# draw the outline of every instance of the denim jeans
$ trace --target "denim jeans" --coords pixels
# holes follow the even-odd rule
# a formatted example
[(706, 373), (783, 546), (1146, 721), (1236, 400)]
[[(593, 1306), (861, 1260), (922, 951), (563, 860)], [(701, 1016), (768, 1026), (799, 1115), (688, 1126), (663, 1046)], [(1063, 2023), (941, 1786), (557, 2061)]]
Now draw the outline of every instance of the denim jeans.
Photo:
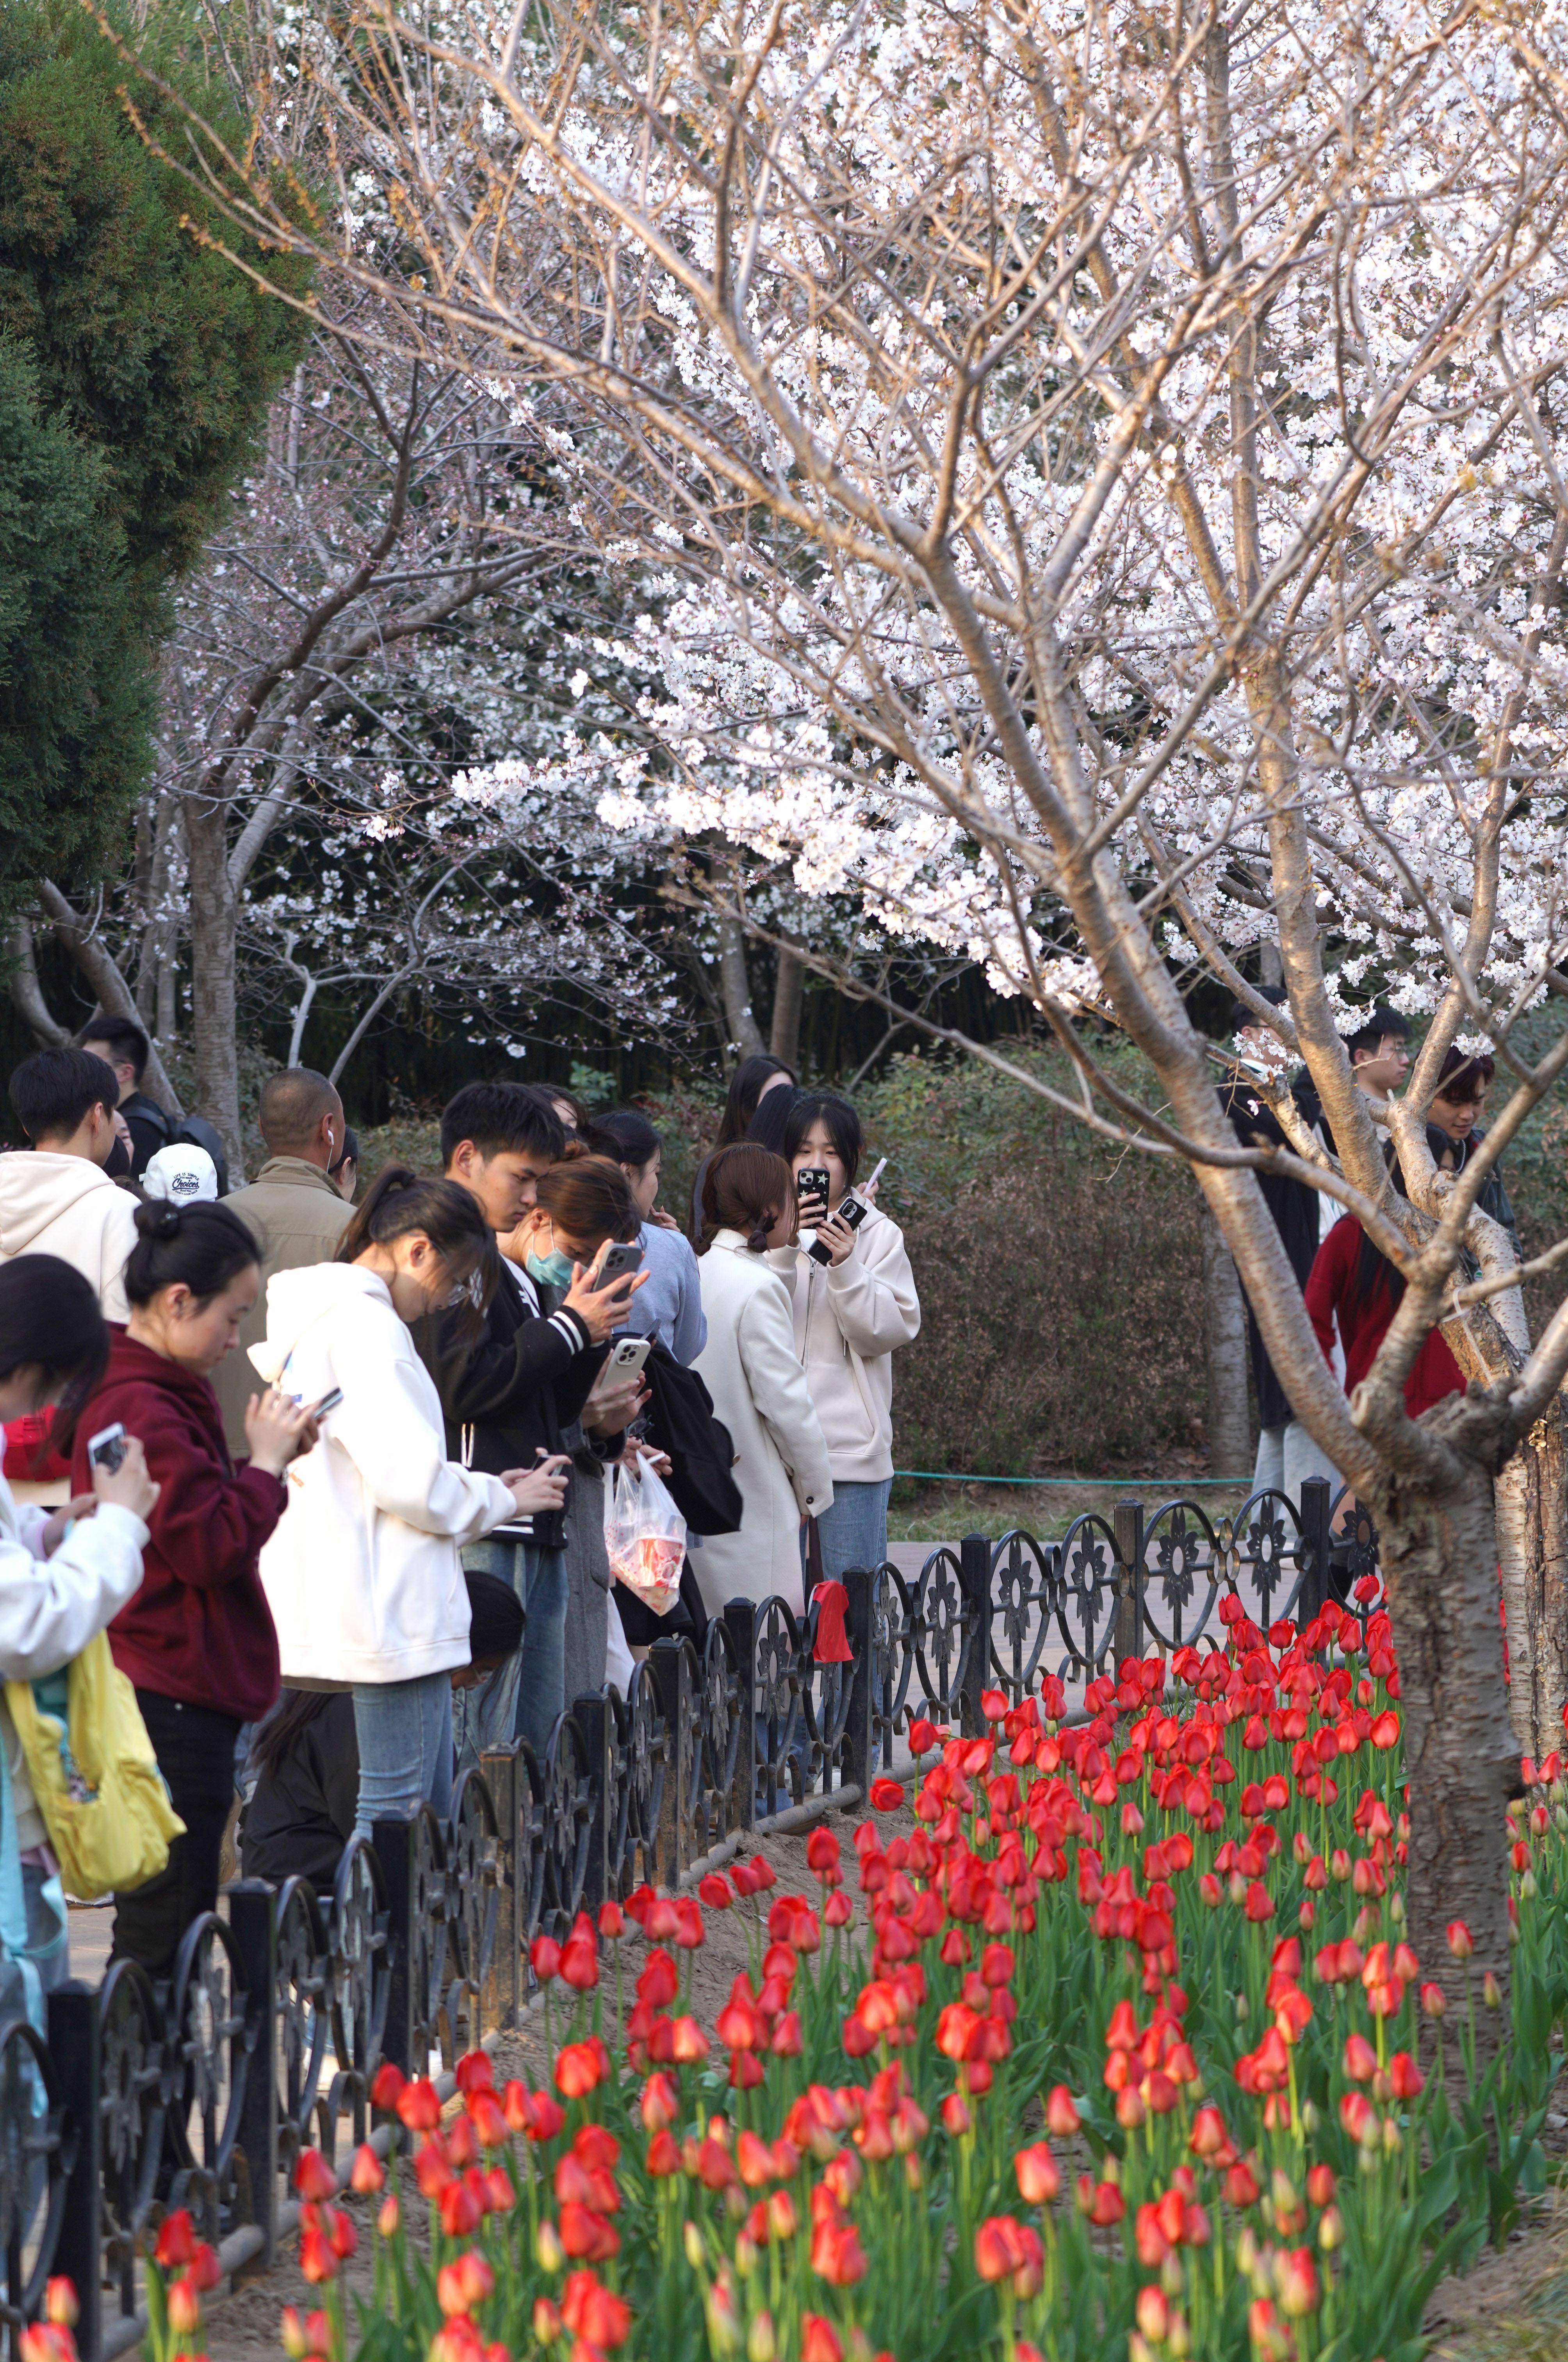
[(441, 1818), (450, 1812), (453, 1789), (452, 1688), (450, 1672), (444, 1671), (408, 1681), (380, 1684), (356, 1683), (353, 1694), (360, 1771), (356, 1831), (368, 1834), (377, 1819), (413, 1818), (421, 1801), (428, 1801)]
[(490, 1574), (512, 1586), (524, 1607), (525, 1628), (521, 1653), (456, 1703), (459, 1771), (469, 1767), (485, 1749), (502, 1748), (522, 1738), (543, 1760), (552, 1729), (565, 1705), (567, 1573), (565, 1550), (543, 1550), (531, 1542), (491, 1537), (466, 1547), (461, 1553), (464, 1567)]
[[(835, 1482), (833, 1505), (817, 1518), (825, 1580), (839, 1580), (848, 1569), (873, 1571), (885, 1561), (887, 1545), (887, 1512), (892, 1478), (872, 1482)], [(802, 1561), (805, 1565), (806, 1529), (802, 1528)]]

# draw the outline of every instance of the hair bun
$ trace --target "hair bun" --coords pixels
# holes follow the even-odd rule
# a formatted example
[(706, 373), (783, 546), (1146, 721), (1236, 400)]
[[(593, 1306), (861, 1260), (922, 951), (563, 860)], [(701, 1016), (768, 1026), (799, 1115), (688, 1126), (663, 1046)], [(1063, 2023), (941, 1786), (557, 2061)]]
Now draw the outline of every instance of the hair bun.
[(142, 1237), (165, 1241), (179, 1237), (181, 1226), (182, 1209), (177, 1202), (164, 1199), (147, 1199), (137, 1206), (136, 1215), (137, 1229)]

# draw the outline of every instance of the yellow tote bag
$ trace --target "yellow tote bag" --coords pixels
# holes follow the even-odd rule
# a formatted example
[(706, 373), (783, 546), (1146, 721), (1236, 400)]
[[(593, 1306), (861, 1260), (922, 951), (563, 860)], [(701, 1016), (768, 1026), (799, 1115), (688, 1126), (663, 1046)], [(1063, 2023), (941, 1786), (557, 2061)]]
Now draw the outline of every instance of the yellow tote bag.
[(128, 1677), (115, 1665), (106, 1632), (99, 1632), (62, 1672), (35, 1683), (6, 1683), (5, 1699), (23, 1752), (30, 1782), (68, 1892), (83, 1900), (139, 1886), (166, 1869), (170, 1842), (186, 1828), (173, 1809)]

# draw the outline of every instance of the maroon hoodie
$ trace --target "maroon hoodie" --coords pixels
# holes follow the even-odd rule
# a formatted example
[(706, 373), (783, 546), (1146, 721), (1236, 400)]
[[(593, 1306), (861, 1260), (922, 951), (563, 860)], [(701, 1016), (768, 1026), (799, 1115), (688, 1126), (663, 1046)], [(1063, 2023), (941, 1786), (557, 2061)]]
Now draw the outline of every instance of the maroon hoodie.
[(86, 1445), (93, 1435), (117, 1420), (144, 1445), (149, 1473), (163, 1488), (150, 1516), (142, 1586), (108, 1627), (114, 1660), (136, 1685), (173, 1699), (253, 1720), (269, 1712), (280, 1691), (280, 1662), (276, 1635), (258, 1571), (258, 1553), (283, 1513), (287, 1496), (282, 1479), (247, 1465), (236, 1473), (227, 1451), (217, 1399), (207, 1379), (134, 1341), (113, 1324), (107, 1374), (78, 1422), (71, 1470), (72, 1493), (92, 1491)]

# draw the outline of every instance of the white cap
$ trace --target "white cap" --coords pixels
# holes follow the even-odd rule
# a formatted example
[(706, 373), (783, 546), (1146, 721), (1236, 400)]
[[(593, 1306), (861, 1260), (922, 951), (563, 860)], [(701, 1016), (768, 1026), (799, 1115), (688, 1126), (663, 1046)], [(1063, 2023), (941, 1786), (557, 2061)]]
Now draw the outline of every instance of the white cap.
[(140, 1177), (146, 1198), (185, 1205), (202, 1201), (215, 1201), (218, 1194), (216, 1167), (209, 1152), (195, 1144), (171, 1143), (156, 1152)]

